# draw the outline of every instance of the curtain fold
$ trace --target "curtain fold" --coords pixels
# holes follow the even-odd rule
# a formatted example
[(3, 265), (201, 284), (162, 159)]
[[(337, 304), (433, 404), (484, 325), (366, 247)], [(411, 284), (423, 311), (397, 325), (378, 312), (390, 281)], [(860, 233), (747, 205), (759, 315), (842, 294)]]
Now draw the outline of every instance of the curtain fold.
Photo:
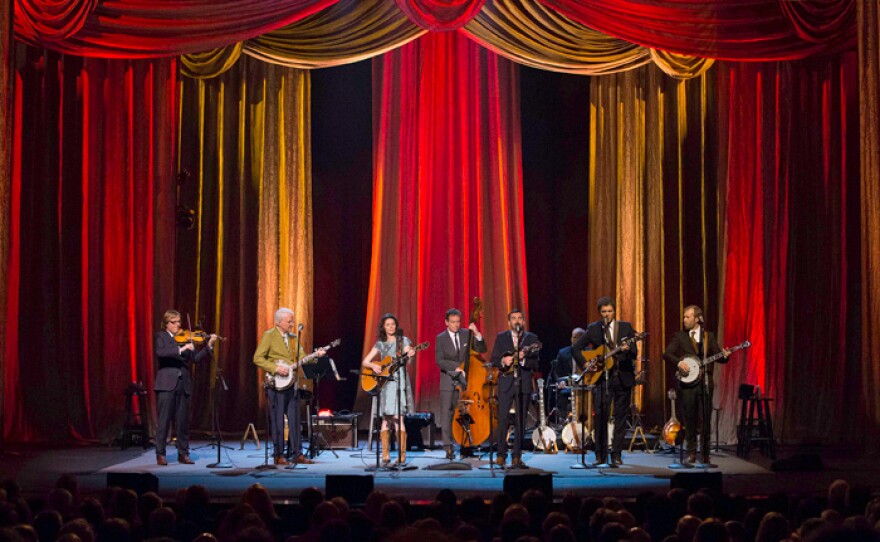
[[(179, 168), (193, 173), (180, 187), (178, 203), (196, 211), (193, 228), (178, 230), (175, 300), (180, 310), (191, 313), (195, 322), (204, 319), (206, 328), (229, 339), (221, 344), (210, 368), (196, 370), (193, 427), (210, 429), (210, 397), (217, 392), (225, 427), (245, 427), (257, 417), (262, 395), (260, 376), (251, 361), (260, 333), (272, 327), (274, 311), (283, 306), (294, 310), (298, 322), (304, 322), (303, 346), (310, 349), (312, 333), (313, 277), (310, 118), (310, 78), (308, 72), (276, 66), (245, 57), (221, 77), (206, 80), (184, 79), (182, 88)], [(217, 367), (221, 369), (231, 389), (243, 390), (238, 395), (225, 397), (215, 389)]]
[(750, 61), (798, 59), (821, 53), (840, 52), (855, 48), (855, 0), (833, 0), (829, 2), (801, 2), (797, 0), (718, 0), (671, 2), (663, 0), (536, 0), (571, 19), (605, 34), (648, 47), (681, 54), (718, 59)]
[(85, 2), (47, 3), (43, 0), (15, 0), (15, 35), (26, 43), (45, 46), (62, 53), (113, 58), (141, 58), (171, 56), (227, 46), (284, 26), (334, 4), (338, 0), (194, 0), (184, 1), (105, 0)]
[[(859, 193), (861, 224), (861, 282), (862, 290), (861, 321), (862, 343), (861, 362), (864, 372), (862, 380), (862, 395), (867, 426), (880, 427), (880, 400), (876, 391), (880, 382), (880, 249), (880, 154), (880, 6), (870, 0), (858, 0), (858, 60), (859, 80), (858, 84), (860, 136), (859, 145), (860, 182)], [(869, 446), (876, 451), (880, 446), (879, 431), (865, 432)]]
[[(506, 328), (506, 314), (513, 306), (528, 311), (522, 214), (522, 191), (517, 66), (481, 48), (457, 32), (430, 34), (374, 61), (374, 213), (373, 244), (364, 346), (365, 353), (374, 344), (380, 316), (387, 311), (396, 314), (410, 339), (433, 342), (444, 326), (444, 312), (452, 306), (468, 313), (474, 295), (484, 298), (485, 312), (480, 328), (490, 343), (496, 333)], [(416, 389), (418, 409), (436, 411), (439, 407), (439, 375), (431, 351), (420, 355), (410, 374)], [(360, 394), (358, 410), (368, 411), (365, 394)]]
[(398, 7), (413, 23), (426, 30), (433, 31), (445, 31), (454, 30), (463, 26), (475, 16), (483, 6), (486, 0), (395, 0)]
[[(856, 320), (864, 304), (857, 263), (861, 259), (857, 165), (856, 56), (851, 53), (808, 62), (755, 64), (733, 63), (723, 65), (725, 83), (718, 95), (720, 115), (726, 118), (727, 132), (719, 136), (727, 142), (726, 243), (724, 302), (724, 344), (736, 344), (748, 339), (753, 346), (743, 354), (735, 354), (722, 371), (718, 405), (722, 407), (721, 440), (733, 440), (740, 409), (737, 395), (740, 384), (759, 385), (765, 397), (771, 397), (776, 434), (779, 439), (840, 443), (877, 431), (876, 420), (862, 410), (867, 398), (851, 391), (854, 382), (863, 382), (871, 373), (863, 364), (862, 327)], [(823, 393), (813, 393), (820, 382)]]
[(717, 313), (717, 278), (714, 218), (718, 204), (711, 191), (716, 179), (714, 107), (707, 97), (714, 85), (713, 71), (685, 82), (667, 78), (658, 67), (649, 65), (633, 71), (591, 78), (590, 85), (590, 148), (588, 238), (579, 250), (587, 255), (587, 286), (589, 305), (584, 315), (585, 322), (597, 319), (596, 300), (606, 295), (616, 299), (620, 319), (631, 321), (636, 330), (648, 330), (652, 336), (639, 346), (642, 359), (649, 359), (647, 385), (637, 392), (637, 404), (644, 409), (647, 425), (663, 424), (668, 417), (666, 391), (673, 379), (661, 357), (667, 337), (680, 327), (681, 308), (689, 304), (700, 304), (709, 316)]
[(167, 262), (153, 248), (173, 243), (173, 228), (165, 220), (165, 207), (159, 204), (173, 180), (173, 139), (156, 135), (174, 133), (176, 108), (175, 61), (107, 61), (64, 56), (22, 47), (17, 73), (21, 86), (15, 106), (15, 149), (12, 180), (6, 343), (3, 363), (6, 385), (4, 435), (11, 440), (56, 442), (67, 439), (97, 439), (108, 442), (118, 435), (125, 420), (124, 390), (133, 380), (152, 386), (152, 332), (156, 330), (154, 302), (169, 285), (161, 270)]

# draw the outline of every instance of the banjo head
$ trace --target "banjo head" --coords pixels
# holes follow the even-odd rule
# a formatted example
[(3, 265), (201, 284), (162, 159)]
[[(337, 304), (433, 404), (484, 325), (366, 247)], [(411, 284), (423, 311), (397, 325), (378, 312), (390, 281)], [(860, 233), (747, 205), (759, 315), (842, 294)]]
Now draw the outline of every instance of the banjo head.
[(678, 373), (679, 379), (682, 384), (689, 384), (694, 382), (699, 378), (700, 372), (700, 360), (695, 356), (686, 356), (679, 361), (687, 364), (689, 371), (686, 375)]

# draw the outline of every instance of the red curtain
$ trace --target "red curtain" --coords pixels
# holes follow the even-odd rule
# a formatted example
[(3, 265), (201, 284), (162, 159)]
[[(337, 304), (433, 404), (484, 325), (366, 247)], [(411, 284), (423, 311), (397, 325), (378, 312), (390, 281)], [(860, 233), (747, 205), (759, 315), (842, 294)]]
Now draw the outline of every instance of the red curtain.
[[(415, 341), (432, 341), (444, 328), (444, 312), (455, 306), (467, 314), (474, 296), (484, 297), (486, 313), (479, 327), (490, 341), (505, 325), (507, 313), (513, 306), (528, 310), (523, 228), (518, 66), (482, 48), (458, 32), (430, 34), (374, 61), (374, 212), (373, 247), (364, 349), (368, 350), (375, 341), (379, 317), (386, 312), (395, 312), (408, 336)], [(420, 355), (413, 378), (419, 410), (438, 410), (439, 374), (432, 349)]]
[(18, 40), (49, 47), (56, 51), (77, 55), (127, 59), (170, 56), (209, 50), (237, 43), (292, 23), (333, 4), (339, 0), (114, 0), (71, 0), (50, 2), (46, 0), (15, 0), (15, 33)]
[(153, 376), (151, 334), (157, 329), (155, 313), (169, 307), (173, 290), (166, 285), (173, 272), (174, 197), (174, 137), (176, 122), (176, 63), (172, 60), (143, 62), (95, 60), (44, 53), (20, 46), (15, 109), (15, 153), (13, 157), (6, 347), (4, 364), (6, 383), (4, 435), (11, 440), (58, 442), (66, 438), (111, 440), (124, 423), (124, 390), (131, 381), (141, 381), (151, 389)]
[(778, 436), (831, 442), (858, 435), (864, 421), (860, 405), (864, 403), (852, 383), (861, 381), (859, 312), (860, 308), (859, 239), (857, 84), (854, 53), (821, 60), (772, 64), (723, 63), (718, 105), (724, 128), (720, 139), (727, 142), (726, 236), (727, 240), (723, 318), (724, 342), (732, 345), (748, 339), (754, 346), (744, 354), (736, 354), (722, 372), (719, 403), (724, 410), (726, 437), (732, 438), (739, 413), (738, 388), (743, 383), (758, 385), (774, 402)]
[(687, 55), (720, 59), (753, 61), (803, 58), (814, 54), (855, 49), (855, 0), (833, 0), (826, 2), (802, 2), (798, 0), (618, 0), (537, 0), (567, 17), (601, 32), (644, 46)]
[(446, 31), (460, 28), (470, 21), (482, 8), (486, 0), (395, 0), (398, 6), (412, 22), (427, 30), (436, 31)]

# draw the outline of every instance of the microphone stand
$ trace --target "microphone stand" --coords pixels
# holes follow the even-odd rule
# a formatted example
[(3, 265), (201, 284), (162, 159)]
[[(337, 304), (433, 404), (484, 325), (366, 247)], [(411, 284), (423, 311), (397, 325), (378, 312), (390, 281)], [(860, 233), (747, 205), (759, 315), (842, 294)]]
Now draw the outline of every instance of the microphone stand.
[[(296, 431), (300, 441), (300, 448), (299, 453), (302, 454), (301, 415), (301, 408), (302, 408), (298, 374), (294, 374), (294, 381), (292, 401), (294, 405), (294, 411), (298, 414), (296, 417), (299, 421), (294, 429), (292, 421), (288, 415), (288, 425), (289, 433), (287, 441), (288, 453), (285, 455), (290, 455), (290, 464), (284, 468), (287, 470), (293, 470), (298, 468), (305, 469), (306, 465), (298, 466), (297, 459), (300, 456), (292, 457), (292, 445), (295, 439), (293, 431)], [(304, 326), (300, 323), (297, 330), (295, 352), (294, 358), (297, 360), (296, 367), (290, 370), (298, 372), (300, 368), (300, 351), (301, 345), (300, 340), (300, 336)], [(288, 412), (290, 407), (288, 402)]]
[[(380, 411), (381, 403), (381, 391), (388, 382), (394, 380), (389, 371), (389, 377), (385, 378), (376, 375), (364, 373), (359, 373), (363, 376), (372, 376), (377, 379), (377, 388), (378, 386), (378, 382), (384, 380), (384, 382), (379, 388), (378, 393), (373, 394), (376, 398), (376, 406), (374, 427), (378, 428), (378, 432), (381, 433), (382, 415)], [(380, 450), (381, 442), (377, 440), (375, 450), (376, 464), (365, 469), (366, 472), (372, 472), (385, 471), (389, 469), (381, 465)]]
[(272, 428), (270, 410), (271, 412), (271, 405), (269, 392), (272, 385), (271, 381), (267, 381), (262, 384), (266, 397), (266, 406), (265, 410), (266, 414), (266, 430), (265, 455), (264, 464), (257, 466), (256, 470), (262, 470), (277, 469), (276, 465), (269, 463), (269, 445), (273, 442), (274, 432)]
[[(512, 451), (511, 458), (519, 450), (518, 456), (521, 464), (522, 462), (522, 450), (524, 422), (522, 410), (522, 399), (523, 401), (522, 386), (521, 363), (520, 354), (523, 346), (524, 336), (524, 331), (518, 327), (517, 339), (517, 344), (514, 349), (513, 360), (513, 377), (515, 390), (514, 405), (514, 446)], [(519, 465), (514, 465), (512, 460), (510, 469), (519, 468)]]
[[(701, 383), (702, 389), (702, 397), (701, 404), (702, 414), (700, 440), (700, 456), (694, 467), (707, 469), (718, 467), (709, 460), (709, 446), (711, 430), (711, 403), (709, 375), (708, 366), (706, 362), (708, 355), (709, 338), (704, 323), (701, 318), (702, 343), (701, 370), (703, 374)], [(704, 456), (708, 462), (701, 461)]]
[(215, 463), (206, 465), (206, 468), (232, 468), (232, 462), (221, 462), (221, 448), (232, 448), (222, 444), (222, 435), (220, 429), (218, 407), (219, 402), (218, 397), (219, 391), (216, 386), (221, 386), (223, 391), (228, 391), (228, 386), (222, 374), (222, 369), (218, 367), (216, 370), (216, 380), (214, 392), (212, 399), (212, 423), (214, 435), (212, 435), (212, 440), (216, 439), (217, 453), (217, 460)]
[(413, 465), (409, 465), (401, 461), (401, 459), (405, 453), (403, 441), (403, 434), (405, 431), (405, 424), (403, 408), (403, 402), (406, 398), (409, 387), (409, 382), (407, 370), (407, 366), (409, 362), (409, 357), (403, 351), (403, 331), (398, 329), (397, 344), (397, 351), (400, 355), (397, 361), (398, 365), (396, 369), (398, 373), (397, 400), (397, 413), (396, 436), (398, 450), (398, 459), (390, 469), (396, 471), (413, 470), (417, 468)]

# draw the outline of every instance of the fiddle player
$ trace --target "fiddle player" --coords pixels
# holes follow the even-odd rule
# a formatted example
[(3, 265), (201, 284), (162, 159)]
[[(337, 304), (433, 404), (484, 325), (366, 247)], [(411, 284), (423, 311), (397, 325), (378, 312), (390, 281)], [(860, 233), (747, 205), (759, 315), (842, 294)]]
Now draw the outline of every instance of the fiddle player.
[(469, 343), (472, 333), (474, 340), (473, 348), (475, 352), (486, 352), (488, 347), (473, 321), (467, 329), (461, 329), (462, 312), (457, 309), (451, 308), (445, 313), (445, 321), (446, 329), (438, 335), (435, 344), (435, 358), (440, 371), (440, 404), (439, 421), (442, 433), (443, 443), (447, 459), (451, 460), (455, 459), (454, 448), (452, 442), (452, 421), (458, 401), (459, 393), (457, 387), (467, 387), (466, 374), (461, 366), (470, 359)]
[(155, 439), (157, 464), (163, 466), (167, 465), (166, 452), (166, 444), (170, 422), (174, 420), (177, 442), (178, 462), (182, 464), (194, 464), (189, 455), (189, 440), (190, 406), (192, 390), (191, 368), (193, 364), (211, 356), (217, 337), (214, 333), (209, 336), (206, 347), (197, 351), (192, 340), (179, 345), (175, 338), (181, 331), (181, 314), (175, 310), (168, 310), (164, 313), (162, 322), (163, 330), (154, 335), (154, 359), (157, 370), (153, 388), (156, 394), (158, 422)]

